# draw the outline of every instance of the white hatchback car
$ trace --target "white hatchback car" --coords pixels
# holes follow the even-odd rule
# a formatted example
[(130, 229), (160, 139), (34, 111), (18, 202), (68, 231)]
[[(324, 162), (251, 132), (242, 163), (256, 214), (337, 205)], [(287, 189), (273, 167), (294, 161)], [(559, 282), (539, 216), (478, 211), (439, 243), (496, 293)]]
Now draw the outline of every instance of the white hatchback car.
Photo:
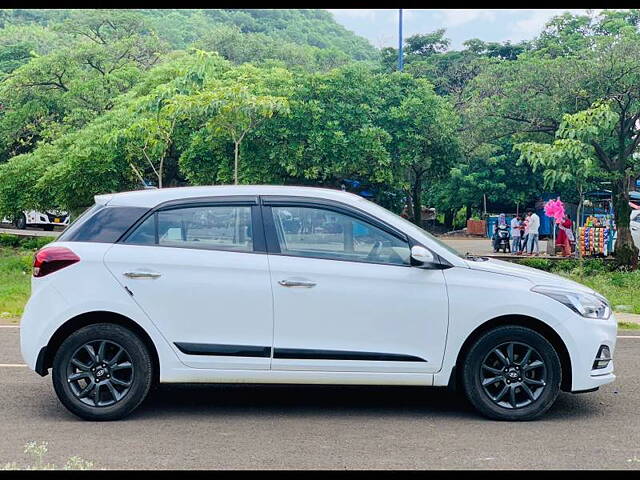
[(351, 193), (317, 188), (270, 186), (217, 186), (151, 190), (96, 196), (96, 204), (64, 231), (60, 238), (35, 254), (32, 290), (21, 324), (21, 350), (26, 363), (43, 377), (51, 368), (54, 388), (63, 405), (84, 419), (107, 420), (125, 417), (141, 403), (154, 383), (268, 383), (450, 386), (463, 391), (478, 410), (492, 419), (531, 420), (550, 408), (561, 389), (576, 393), (594, 390), (614, 380), (612, 356), (616, 340), (617, 323), (606, 300), (596, 292), (561, 277), (510, 263), (461, 255), (411, 223), (373, 203)]

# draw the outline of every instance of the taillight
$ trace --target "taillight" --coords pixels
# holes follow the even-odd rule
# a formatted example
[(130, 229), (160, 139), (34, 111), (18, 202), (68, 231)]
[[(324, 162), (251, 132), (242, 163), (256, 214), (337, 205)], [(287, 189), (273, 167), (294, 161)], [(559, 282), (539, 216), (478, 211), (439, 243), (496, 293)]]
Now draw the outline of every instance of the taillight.
[(81, 259), (72, 251), (65, 247), (51, 246), (53, 247), (46, 247), (38, 251), (34, 256), (33, 273), (33, 277), (42, 277), (79, 261)]

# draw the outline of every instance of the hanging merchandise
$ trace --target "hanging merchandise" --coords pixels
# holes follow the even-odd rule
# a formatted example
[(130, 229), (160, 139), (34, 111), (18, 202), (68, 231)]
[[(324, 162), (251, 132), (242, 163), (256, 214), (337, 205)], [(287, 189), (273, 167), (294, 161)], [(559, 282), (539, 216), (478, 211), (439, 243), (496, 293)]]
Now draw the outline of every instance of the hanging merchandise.
[(580, 227), (578, 230), (578, 246), (581, 256), (607, 256), (609, 253), (609, 240), (611, 233), (610, 228), (600, 225), (598, 221), (590, 223), (588, 218), (585, 224), (590, 226)]

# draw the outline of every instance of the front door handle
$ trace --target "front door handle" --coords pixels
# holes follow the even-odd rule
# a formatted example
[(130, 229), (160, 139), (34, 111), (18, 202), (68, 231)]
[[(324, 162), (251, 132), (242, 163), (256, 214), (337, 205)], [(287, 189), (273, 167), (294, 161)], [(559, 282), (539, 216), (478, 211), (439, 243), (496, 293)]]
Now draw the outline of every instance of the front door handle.
[(310, 288), (314, 287), (317, 283), (306, 281), (282, 280), (278, 282), (278, 284), (285, 287), (297, 287)]
[(134, 271), (130, 272), (125, 272), (123, 275), (129, 278), (135, 279), (136, 278), (157, 278), (161, 276), (161, 274), (159, 273), (153, 272), (137, 271)]

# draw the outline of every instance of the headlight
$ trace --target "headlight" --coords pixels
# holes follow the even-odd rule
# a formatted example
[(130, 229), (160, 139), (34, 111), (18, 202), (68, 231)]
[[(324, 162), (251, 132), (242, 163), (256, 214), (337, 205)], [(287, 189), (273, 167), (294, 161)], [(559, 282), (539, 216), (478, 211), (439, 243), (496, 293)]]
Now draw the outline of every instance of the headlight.
[(587, 318), (606, 319), (610, 318), (611, 310), (605, 298), (599, 295), (576, 291), (562, 289), (557, 287), (547, 286), (535, 286), (530, 290), (545, 295), (563, 304), (580, 315)]

